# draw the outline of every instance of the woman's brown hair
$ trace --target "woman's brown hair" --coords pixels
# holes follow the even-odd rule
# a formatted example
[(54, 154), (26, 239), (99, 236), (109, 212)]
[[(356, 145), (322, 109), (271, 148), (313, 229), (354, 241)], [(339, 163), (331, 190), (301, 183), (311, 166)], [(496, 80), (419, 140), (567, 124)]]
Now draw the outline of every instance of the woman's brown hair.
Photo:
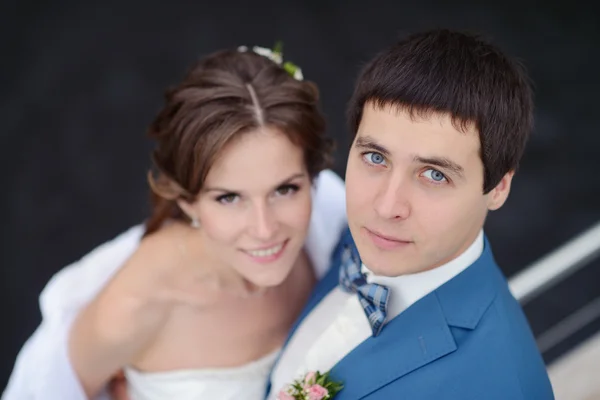
[(269, 59), (250, 51), (227, 50), (214, 53), (195, 64), (180, 83), (166, 92), (164, 106), (149, 128), (149, 136), (157, 142), (152, 156), (155, 173), (148, 176), (151, 189), (152, 214), (146, 222), (146, 235), (158, 230), (166, 219), (187, 219), (176, 203), (180, 199), (192, 202), (201, 189), (210, 168), (225, 146), (240, 135), (264, 126), (274, 127), (287, 135), (290, 140), (304, 150), (306, 167), (312, 179), (328, 165), (331, 148), (329, 140), (325, 136), (325, 121), (318, 107), (318, 89), (313, 83), (294, 79), (287, 71)]

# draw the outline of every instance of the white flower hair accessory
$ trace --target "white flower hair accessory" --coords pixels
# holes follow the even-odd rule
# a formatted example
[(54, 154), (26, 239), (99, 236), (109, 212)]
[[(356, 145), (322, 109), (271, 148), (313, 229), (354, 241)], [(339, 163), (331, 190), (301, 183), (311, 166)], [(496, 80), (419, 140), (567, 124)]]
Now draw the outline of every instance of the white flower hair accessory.
[[(303, 76), (301, 68), (295, 64), (289, 61), (283, 62), (283, 57), (282, 46), (281, 42), (278, 42), (273, 49), (265, 48), (266, 47), (253, 46), (250, 50), (255, 53), (270, 59), (272, 61), (279, 65), (283, 68), (293, 77), (297, 80), (301, 81), (303, 80)], [(239, 46), (237, 51), (244, 52), (249, 50), (248, 46)]]

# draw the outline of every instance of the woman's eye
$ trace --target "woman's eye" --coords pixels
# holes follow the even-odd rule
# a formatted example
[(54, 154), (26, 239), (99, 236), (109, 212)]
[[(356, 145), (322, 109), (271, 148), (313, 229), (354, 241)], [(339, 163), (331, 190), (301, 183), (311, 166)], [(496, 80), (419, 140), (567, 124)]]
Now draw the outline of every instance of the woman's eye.
[(442, 182), (447, 181), (447, 179), (444, 174), (437, 170), (433, 169), (427, 169), (423, 174), (426, 178), (434, 182), (438, 183)]
[(292, 194), (298, 191), (299, 187), (296, 185), (283, 185), (276, 190), (277, 195), (282, 196), (284, 196)]
[(367, 152), (363, 154), (363, 157), (366, 162), (370, 164), (379, 165), (385, 165), (385, 157), (381, 154), (377, 152)]
[(237, 194), (229, 193), (231, 194), (227, 194), (219, 196), (216, 200), (220, 203), (225, 204), (231, 204), (235, 202), (238, 198), (238, 196)]

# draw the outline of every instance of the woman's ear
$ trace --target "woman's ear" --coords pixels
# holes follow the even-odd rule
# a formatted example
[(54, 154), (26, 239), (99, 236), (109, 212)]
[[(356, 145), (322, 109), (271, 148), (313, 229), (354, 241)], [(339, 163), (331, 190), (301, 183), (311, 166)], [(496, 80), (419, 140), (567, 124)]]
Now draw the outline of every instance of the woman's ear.
[(195, 212), (193, 204), (188, 202), (187, 201), (182, 199), (178, 199), (177, 202), (178, 205), (181, 209), (188, 217), (191, 221), (191, 226), (194, 228), (199, 228), (200, 224)]
[(195, 216), (194, 208), (192, 204), (187, 201), (183, 199), (179, 199), (175, 202), (177, 202), (177, 204), (184, 213), (192, 220)]

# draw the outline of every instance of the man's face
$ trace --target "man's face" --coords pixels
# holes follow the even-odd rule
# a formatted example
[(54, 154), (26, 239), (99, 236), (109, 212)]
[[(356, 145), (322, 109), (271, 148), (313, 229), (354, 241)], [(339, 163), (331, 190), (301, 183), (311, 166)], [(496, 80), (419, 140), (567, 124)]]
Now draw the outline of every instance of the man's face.
[(512, 172), (507, 173), (499, 184), (489, 194), (483, 195), (484, 168), (480, 156), (480, 143), (477, 129), (472, 124), (458, 130), (453, 124), (449, 114), (433, 113), (425, 117), (412, 116), (405, 110), (394, 106), (376, 107), (369, 103), (364, 106), (363, 116), (349, 155), (346, 176), (347, 210), (350, 229), (364, 263), (377, 275), (394, 276), (415, 273), (435, 268), (455, 258), (469, 247), (483, 226), (488, 210), (498, 209), (509, 194)]

